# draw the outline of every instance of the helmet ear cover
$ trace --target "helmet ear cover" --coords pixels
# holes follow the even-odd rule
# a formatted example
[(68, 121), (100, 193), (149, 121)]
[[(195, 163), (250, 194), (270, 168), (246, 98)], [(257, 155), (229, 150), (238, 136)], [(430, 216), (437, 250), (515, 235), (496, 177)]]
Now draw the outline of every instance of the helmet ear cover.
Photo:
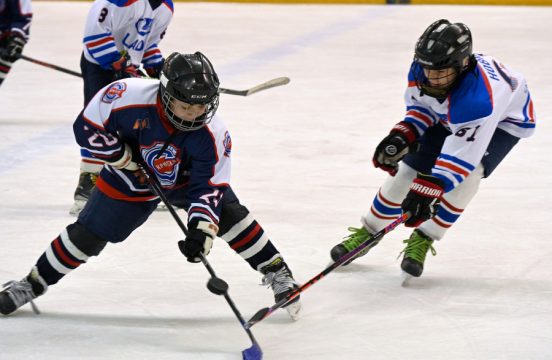
[[(213, 117), (218, 107), (219, 101), (219, 81), (211, 63), (200, 51), (193, 54), (187, 54), (173, 53), (166, 60), (160, 75), (160, 96), (162, 104), (168, 119), (175, 128), (182, 131), (191, 131), (196, 130), (206, 125)], [(199, 104), (206, 105), (205, 113), (192, 121), (185, 120), (177, 117), (174, 113), (172, 107), (175, 99), (191, 105)]]

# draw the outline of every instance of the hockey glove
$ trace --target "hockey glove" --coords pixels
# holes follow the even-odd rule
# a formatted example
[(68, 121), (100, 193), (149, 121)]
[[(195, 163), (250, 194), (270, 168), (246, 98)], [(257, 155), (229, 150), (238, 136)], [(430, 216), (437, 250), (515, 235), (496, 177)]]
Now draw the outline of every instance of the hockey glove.
[(159, 79), (162, 68), (163, 68), (164, 60), (162, 62), (154, 66), (145, 68), (145, 70), (147, 74), (149, 77)]
[(179, 246), (180, 250), (186, 257), (189, 262), (196, 263), (202, 260), (198, 257), (201, 252), (204, 256), (208, 255), (212, 246), (213, 240), (216, 236), (218, 232), (218, 227), (216, 224), (205, 221), (199, 221), (191, 221), (188, 225), (188, 234), (185, 241), (179, 241)]
[(114, 72), (114, 80), (118, 80), (126, 78), (136, 77), (140, 76), (138, 69), (135, 65), (133, 65), (128, 55), (122, 55), (120, 59), (112, 63), (112, 68)]
[(418, 136), (416, 129), (411, 125), (403, 121), (401, 121), (394, 126), (391, 131), (390, 134), (383, 139), (376, 148), (373, 158), (373, 163), (376, 168), (380, 168), (385, 171), (394, 176), (398, 170), (398, 163), (407, 153), (417, 151), (417, 147), (416, 140)]
[(401, 205), (401, 207), (404, 213), (408, 212), (412, 213), (409, 219), (405, 221), (405, 226), (410, 227), (417, 227), (422, 223), (433, 217), (437, 212), (440, 202), (440, 198), (444, 191), (443, 182), (436, 177), (419, 173), (410, 186), (410, 190)]
[(21, 56), (24, 47), (26, 43), (25, 39), (21, 36), (12, 34), (8, 37), (6, 46), (0, 54), (0, 58), (6, 62), (12, 63), (18, 60)]
[(132, 160), (132, 151), (129, 145), (128, 144), (124, 144), (124, 150), (123, 154), (118, 160), (111, 162), (107, 161), (107, 164), (114, 168), (121, 170), (125, 169), (131, 171), (135, 171), (139, 170), (139, 168), (138, 164), (133, 161)]

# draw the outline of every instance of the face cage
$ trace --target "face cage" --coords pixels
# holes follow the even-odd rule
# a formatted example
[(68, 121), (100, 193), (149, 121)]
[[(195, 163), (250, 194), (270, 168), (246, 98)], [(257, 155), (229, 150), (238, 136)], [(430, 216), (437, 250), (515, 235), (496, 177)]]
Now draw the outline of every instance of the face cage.
[(439, 99), (445, 98), (450, 93), (451, 89), (455, 87), (461, 77), (462, 70), (457, 66), (452, 66), (456, 72), (456, 78), (447, 85), (449, 86), (441, 87), (437, 88), (432, 86), (429, 81), (425, 75), (423, 66), (415, 61), (412, 66), (413, 66), (413, 73), (415, 81), (418, 87), (423, 94)]
[(163, 105), (163, 108), (168, 119), (175, 128), (181, 131), (194, 131), (199, 129), (203, 127), (210, 122), (216, 111), (218, 107), (219, 101), (219, 95), (217, 94), (213, 100), (207, 104), (207, 107), (205, 113), (194, 120), (190, 121), (184, 120), (176, 116), (171, 109), (171, 105), (174, 98), (166, 89), (163, 93), (161, 100)]

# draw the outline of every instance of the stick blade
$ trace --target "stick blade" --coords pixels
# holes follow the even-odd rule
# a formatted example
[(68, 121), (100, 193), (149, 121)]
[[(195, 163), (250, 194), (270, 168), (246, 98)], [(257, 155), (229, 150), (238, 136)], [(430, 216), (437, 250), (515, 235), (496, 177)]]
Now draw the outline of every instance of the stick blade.
[(268, 314), (270, 310), (271, 309), (267, 307), (262, 309), (261, 309), (249, 320), (245, 323), (244, 327), (247, 329), (251, 328), (254, 325), (258, 322), (265, 318)]
[(243, 360), (262, 360), (263, 356), (262, 350), (260, 348), (257, 344), (253, 344), (251, 347), (242, 351)]
[(286, 77), (280, 77), (265, 82), (261, 84), (255, 86), (246, 90), (238, 90), (223, 88), (219, 88), (219, 92), (221, 93), (233, 95), (246, 96), (268, 89), (275, 87), (286, 85), (290, 82), (290, 78)]

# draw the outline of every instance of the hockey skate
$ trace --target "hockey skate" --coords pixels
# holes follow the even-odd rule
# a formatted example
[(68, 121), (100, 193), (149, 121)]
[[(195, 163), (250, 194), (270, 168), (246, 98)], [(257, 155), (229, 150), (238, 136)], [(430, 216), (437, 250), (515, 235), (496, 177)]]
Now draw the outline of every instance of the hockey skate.
[(79, 178), (78, 184), (76, 189), (74, 193), (74, 203), (69, 212), (71, 215), (78, 216), (80, 212), (84, 207), (90, 196), (95, 186), (96, 181), (99, 173), (81, 172)]
[(33, 311), (39, 315), (39, 310), (32, 300), (42, 295), (47, 291), (48, 286), (42, 277), (38, 273), (38, 271), (34, 267), (31, 272), (24, 278), (20, 281), (10, 281), (4, 285), (4, 289), (0, 293), (0, 312), (4, 315), (10, 314), (30, 301)]
[[(332, 260), (336, 261), (365, 242), (371, 239), (372, 235), (363, 227), (359, 228), (349, 227), (348, 230), (350, 233), (343, 242), (333, 247), (331, 251), (331, 256)], [(367, 254), (371, 247), (368, 246), (357, 254), (355, 257), (342, 264), (342, 266), (346, 266), (356, 259)]]
[[(270, 264), (262, 268), (261, 271), (264, 275), (262, 279), (262, 285), (271, 287), (274, 293), (275, 302), (278, 302), (286, 297), (291, 292), (299, 287), (298, 283), (294, 279), (291, 271), (283, 260), (282, 258), (278, 258)], [(285, 308), (292, 319), (295, 320), (299, 319), (301, 309), (300, 296), (296, 296)]]
[(434, 241), (422, 232), (416, 229), (414, 230), (409, 239), (402, 241), (407, 244), (406, 248), (399, 254), (399, 256), (404, 253), (404, 256), (401, 265), (402, 270), (407, 274), (414, 277), (420, 277), (423, 271), (426, 255), (429, 249), (434, 257), (436, 252), (432, 245)]

